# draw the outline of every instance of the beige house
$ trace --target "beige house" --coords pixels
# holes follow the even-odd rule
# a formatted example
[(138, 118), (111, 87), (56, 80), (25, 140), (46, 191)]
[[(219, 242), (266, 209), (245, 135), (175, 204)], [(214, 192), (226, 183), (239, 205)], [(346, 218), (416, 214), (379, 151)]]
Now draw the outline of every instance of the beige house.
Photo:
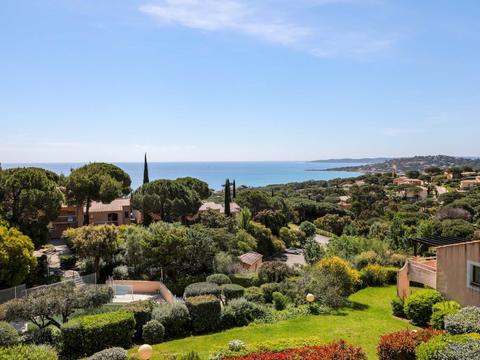
[(414, 186), (398, 191), (398, 195), (403, 198), (408, 199), (424, 200), (428, 198), (428, 190), (426, 187), (422, 186)]
[[(469, 242), (460, 242), (436, 247), (436, 257), (425, 258), (419, 257), (408, 259), (403, 268), (398, 272), (397, 285), (397, 290), (398, 296), (404, 299), (410, 295), (410, 282), (417, 282), (438, 290), (445, 298), (459, 302), (462, 306), (480, 306), (480, 241), (473, 241)], [(452, 239), (452, 241), (460, 241), (458, 240)]]
[(254, 272), (258, 270), (261, 266), (262, 264), (263, 255), (260, 254), (256, 252), (251, 251), (240, 256), (239, 258), (242, 266), (244, 270), (250, 272)]
[(480, 176), (477, 176), (475, 179), (463, 180), (460, 182), (460, 189), (463, 190), (467, 190), (480, 186)]
[(350, 209), (352, 206), (353, 205), (349, 202), (351, 198), (351, 196), (339, 196), (338, 199), (339, 200), (338, 204), (341, 208), (346, 209)]
[[(202, 212), (206, 211), (211, 210), (219, 211), (221, 214), (225, 213), (225, 208), (223, 204), (221, 204), (213, 202), (203, 202), (198, 211), (198, 212)], [(231, 214), (237, 214), (241, 211), (241, 207), (236, 203), (235, 202), (231, 202), (230, 204), (230, 208)]]
[(423, 180), (417, 179), (413, 179), (405, 177), (398, 177), (393, 180), (393, 183), (396, 185), (410, 185), (421, 186), (425, 185), (425, 182)]

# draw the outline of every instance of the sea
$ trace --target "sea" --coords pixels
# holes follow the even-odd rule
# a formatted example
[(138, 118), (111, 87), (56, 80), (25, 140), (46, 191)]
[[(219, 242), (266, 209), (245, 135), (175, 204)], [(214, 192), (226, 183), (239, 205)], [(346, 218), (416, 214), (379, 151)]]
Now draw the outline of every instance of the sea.
[[(148, 162), (150, 181), (158, 179), (173, 179), (190, 176), (200, 179), (208, 183), (211, 189), (220, 190), (226, 179), (235, 180), (237, 187), (242, 185), (250, 187), (254, 187), (312, 180), (327, 180), (359, 176), (361, 173), (338, 171), (324, 171), (327, 169), (348, 166), (362, 165), (362, 163), (320, 162), (296, 161), (267, 161), (263, 162)], [(70, 171), (83, 165), (82, 163), (2, 163), (2, 168), (7, 168), (31, 166), (39, 167), (53, 171), (58, 174), (68, 175)], [(143, 180), (143, 162), (120, 162), (115, 164), (129, 174), (132, 180), (132, 188), (135, 189), (141, 185)]]

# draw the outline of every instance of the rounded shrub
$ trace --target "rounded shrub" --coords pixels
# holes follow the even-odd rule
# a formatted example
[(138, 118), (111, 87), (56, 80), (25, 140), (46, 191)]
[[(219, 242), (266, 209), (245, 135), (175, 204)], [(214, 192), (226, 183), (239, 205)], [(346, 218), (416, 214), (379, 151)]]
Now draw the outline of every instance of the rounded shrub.
[(361, 279), (363, 284), (367, 286), (382, 286), (386, 284), (388, 279), (388, 272), (386, 268), (380, 265), (376, 264), (368, 264), (362, 269), (361, 273)]
[(150, 344), (156, 344), (162, 342), (164, 338), (165, 333), (165, 329), (164, 327), (159, 321), (155, 320), (149, 320), (143, 327), (142, 337), (145, 343)]
[(245, 292), (245, 288), (239, 285), (235, 284), (226, 284), (221, 286), (223, 295), (227, 301), (238, 298), (243, 297)]
[(380, 339), (377, 349), (377, 354), (380, 360), (416, 360), (415, 351), (419, 345), (428, 341), (435, 336), (442, 333), (438, 331), (429, 329), (421, 329), (417, 331), (410, 331), (406, 329), (383, 335)]
[(60, 343), (61, 337), (61, 333), (58, 327), (50, 326), (45, 328), (40, 328), (36, 327), (25, 336), (25, 342), (31, 343), (39, 345), (44, 344), (54, 346)]
[(48, 346), (44, 345), (30, 345), (22, 344), (8, 347), (0, 348), (0, 359), (5, 360), (40, 360), (58, 360), (58, 355), (56, 351), (52, 348)]
[(213, 283), (220, 286), (223, 285), (232, 283), (231, 279), (226, 275), (224, 274), (212, 274), (206, 278), (206, 281), (209, 283)]
[(194, 333), (204, 333), (212, 331), (219, 330), (221, 321), (221, 305), (219, 299), (212, 295), (201, 295), (203, 296), (188, 297), (186, 301), (186, 305), (189, 311), (192, 325), (192, 329)]
[(4, 321), (0, 321), (0, 347), (5, 346), (10, 346), (14, 345), (19, 342), (19, 335), (16, 329), (10, 324)]
[(443, 301), (443, 297), (439, 292), (435, 290), (428, 289), (426, 290), (422, 290), (412, 294), (406, 300), (404, 306), (404, 311), (407, 316), (407, 318), (411, 320), (414, 325), (421, 326), (426, 326), (429, 322), (432, 315), (432, 309), (433, 305), (439, 302)]
[(268, 303), (272, 303), (273, 299), (272, 294), (277, 291), (281, 291), (282, 287), (281, 284), (275, 283), (265, 283), (267, 284), (262, 284), (261, 287), (260, 287), (263, 293), (265, 301)]
[(136, 325), (135, 330), (136, 328), (135, 337), (139, 341), (142, 337), (143, 326), (149, 321), (151, 320), (153, 307), (154, 307), (154, 303), (151, 301), (136, 301), (128, 304), (124, 305), (123, 310), (133, 313), (134, 315)]
[(169, 303), (162, 303), (153, 309), (152, 315), (152, 319), (159, 321), (163, 325), (165, 329), (165, 336), (168, 338), (182, 337), (188, 335), (190, 331), (190, 316), (189, 311), (185, 305), (181, 303), (167, 304)]
[(200, 283), (195, 283), (188, 285), (185, 289), (184, 294), (184, 298), (206, 295), (212, 295), (218, 297), (220, 296), (221, 292), (221, 288), (216, 284), (211, 283), (207, 282), (198, 282)]
[(445, 329), (451, 334), (480, 333), (480, 307), (465, 307), (454, 314), (446, 316), (445, 321)]
[(288, 301), (288, 297), (279, 292), (274, 292), (272, 295), (273, 303), (276, 310), (283, 310), (287, 307)]
[(466, 334), (464, 335), (442, 335), (434, 337), (429, 341), (419, 346), (416, 350), (416, 360), (463, 360), (478, 359), (480, 354), (480, 335), (476, 334)]
[(267, 317), (271, 312), (264, 306), (248, 301), (245, 299), (234, 299), (228, 303), (225, 307), (222, 313), (222, 323), (224, 328), (228, 328), (247, 325), (251, 322), (257, 319), (263, 319)]
[(404, 312), (404, 304), (403, 300), (399, 297), (395, 297), (391, 302), (392, 313), (393, 315), (401, 318), (405, 318), (406, 316)]
[(430, 321), (430, 325), (435, 329), (441, 330), (445, 329), (445, 325), (444, 321), (446, 316), (452, 315), (457, 313), (461, 308), (460, 304), (454, 301), (443, 301), (436, 304), (432, 306), (432, 315)]
[(118, 347), (112, 347), (114, 348), (109, 348), (96, 353), (89, 357), (88, 360), (127, 360), (128, 358), (128, 353), (125, 349)]
[(249, 301), (255, 302), (258, 303), (264, 303), (265, 301), (264, 295), (262, 289), (259, 287), (252, 286), (245, 289), (245, 292), (244, 297)]
[(282, 281), (288, 277), (292, 274), (292, 270), (286, 263), (279, 261), (269, 261), (263, 263), (258, 272), (258, 276), (260, 281), (264, 283), (277, 283)]
[(367, 251), (362, 252), (354, 257), (353, 263), (355, 264), (356, 268), (360, 270), (370, 264), (374, 264), (378, 263), (379, 257), (379, 256), (375, 251), (371, 250)]

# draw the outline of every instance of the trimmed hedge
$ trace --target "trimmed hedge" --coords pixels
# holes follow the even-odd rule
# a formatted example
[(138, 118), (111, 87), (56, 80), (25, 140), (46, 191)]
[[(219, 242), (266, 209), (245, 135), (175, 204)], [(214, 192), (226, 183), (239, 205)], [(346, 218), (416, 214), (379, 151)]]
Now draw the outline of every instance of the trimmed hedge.
[(212, 295), (202, 295), (204, 296), (189, 297), (186, 301), (186, 305), (189, 311), (192, 323), (192, 328), (193, 332), (198, 334), (218, 330), (221, 320), (221, 305), (219, 299)]
[(457, 313), (461, 308), (460, 304), (454, 301), (445, 301), (435, 304), (432, 308), (432, 315), (430, 320), (430, 324), (434, 329), (443, 330), (445, 329), (445, 325), (444, 321), (446, 316), (452, 315)]
[(458, 334), (473, 333), (480, 333), (480, 307), (465, 307), (457, 312), (456, 314), (450, 315), (445, 318), (445, 328), (449, 333), (454, 335)]
[(22, 345), (0, 348), (0, 359), (5, 360), (45, 360), (58, 360), (58, 355), (54, 349), (50, 347), (43, 345)]
[(272, 303), (273, 299), (272, 294), (273, 296), (273, 293), (278, 291), (279, 293), (282, 289), (282, 288), (281, 284), (277, 283), (265, 283), (267, 284), (262, 284), (260, 288), (262, 289), (265, 301), (265, 302), (270, 303)]
[(437, 303), (443, 301), (443, 297), (438, 291), (434, 290), (426, 289), (428, 290), (422, 290), (412, 294), (406, 300), (404, 306), (404, 311), (407, 316), (407, 318), (411, 320), (414, 325), (421, 326), (426, 326), (429, 322), (432, 315), (432, 307)]
[(155, 320), (151, 320), (148, 322), (143, 326), (143, 330), (142, 337), (145, 343), (150, 344), (156, 344), (162, 342), (164, 337), (165, 332), (165, 328), (164, 327), (159, 321)]
[(88, 356), (109, 347), (118, 347), (129, 348), (132, 344), (133, 337), (135, 333), (135, 319), (132, 313), (124, 311), (116, 311), (107, 313), (83, 316), (75, 318), (62, 325), (63, 353), (70, 355)]
[(217, 285), (212, 283), (206, 282), (198, 282), (200, 283), (195, 283), (188, 285), (185, 289), (184, 294), (184, 298), (199, 296), (206, 295), (212, 295), (218, 297), (220, 296), (221, 292), (221, 288)]
[(259, 305), (255, 303), (248, 301), (245, 299), (241, 298), (239, 299), (235, 299), (229, 302), (225, 307), (222, 314), (222, 319), (223, 327), (227, 328), (245, 326), (257, 319), (262, 319), (269, 315), (270, 311), (264, 306)]
[(223, 295), (227, 301), (243, 297), (245, 292), (245, 288), (239, 285), (235, 284), (226, 284), (221, 286)]
[(260, 287), (256, 287), (252, 286), (245, 289), (245, 293), (244, 296), (246, 300), (258, 303), (264, 303), (265, 301), (264, 295), (262, 290)]
[(393, 315), (401, 318), (405, 318), (406, 316), (404, 310), (404, 303), (402, 299), (398, 297), (395, 297), (391, 302), (392, 313)]
[(435, 336), (442, 333), (439, 331), (428, 329), (421, 329), (417, 331), (410, 331), (406, 329), (384, 335), (380, 339), (377, 349), (377, 353), (380, 360), (416, 360), (415, 351), (419, 345), (428, 341)]
[(16, 329), (10, 324), (6, 322), (2, 321), (0, 321), (0, 347), (5, 346), (10, 346), (14, 345), (18, 343), (20, 339), (19, 335)]
[(288, 297), (279, 292), (274, 292), (272, 295), (272, 297), (275, 309), (279, 311), (283, 310), (287, 307), (288, 301)]
[(206, 278), (206, 282), (215, 284), (221, 286), (221, 285), (230, 284), (233, 282), (231, 280), (227, 275), (223, 274), (212, 274)]
[(189, 312), (187, 308), (184, 304), (178, 303), (170, 304), (162, 303), (153, 309), (152, 315), (152, 319), (157, 320), (164, 326), (165, 330), (165, 336), (168, 338), (182, 337), (188, 335), (190, 331), (190, 323), (191, 321)]
[(426, 343), (419, 346), (416, 351), (416, 360), (469, 360), (478, 359), (480, 355), (480, 334), (468, 334), (466, 335), (450, 335), (436, 336)]
[(128, 358), (128, 353), (125, 349), (118, 347), (114, 347), (112, 348), (106, 349), (96, 353), (88, 358), (88, 360), (127, 360)]
[(232, 283), (237, 284), (246, 288), (254, 286), (260, 286), (262, 283), (259, 278), (257, 274), (258, 273), (236, 273), (236, 274), (229, 275), (232, 282)]
[(135, 339), (138, 340), (142, 339), (143, 326), (149, 321), (151, 320), (152, 316), (152, 311), (155, 304), (151, 301), (137, 301), (130, 303), (123, 306), (123, 310), (133, 313), (134, 315), (136, 325), (135, 332)]

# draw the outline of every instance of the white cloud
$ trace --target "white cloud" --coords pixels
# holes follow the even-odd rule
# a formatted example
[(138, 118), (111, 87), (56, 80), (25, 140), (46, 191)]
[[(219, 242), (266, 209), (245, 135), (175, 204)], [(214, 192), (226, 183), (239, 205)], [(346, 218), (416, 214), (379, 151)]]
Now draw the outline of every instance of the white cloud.
[(382, 130), (382, 134), (389, 136), (395, 136), (411, 134), (418, 134), (423, 133), (426, 131), (424, 129), (416, 128), (386, 128)]

